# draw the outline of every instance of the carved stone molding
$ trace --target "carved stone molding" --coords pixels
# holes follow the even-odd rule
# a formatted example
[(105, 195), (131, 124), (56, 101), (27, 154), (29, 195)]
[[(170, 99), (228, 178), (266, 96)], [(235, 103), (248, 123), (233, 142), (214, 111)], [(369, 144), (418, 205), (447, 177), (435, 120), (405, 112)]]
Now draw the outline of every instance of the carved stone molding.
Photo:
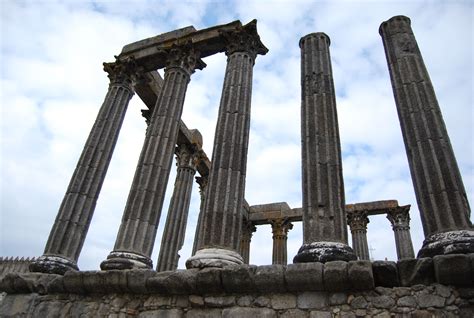
[(199, 154), (195, 146), (193, 145), (188, 145), (182, 144), (177, 146), (175, 150), (176, 158), (176, 164), (178, 168), (186, 168), (195, 171), (199, 160)]
[(200, 52), (194, 49), (191, 44), (187, 43), (182, 45), (173, 45), (170, 49), (164, 50), (167, 56), (166, 61), (166, 66), (165, 71), (174, 68), (179, 68), (185, 71), (190, 75), (197, 69), (201, 70), (206, 67), (206, 63), (204, 63), (200, 57)]
[(139, 69), (134, 59), (130, 57), (126, 60), (121, 60), (115, 55), (116, 61), (110, 63), (104, 62), (103, 67), (104, 71), (108, 73), (108, 75), (111, 84), (122, 84), (131, 85), (134, 78), (134, 75)]
[(282, 218), (284, 219), (276, 219), (271, 221), (272, 231), (274, 240), (275, 239), (286, 239), (287, 237), (288, 231), (292, 229), (294, 225), (286, 218)]
[(368, 217), (367, 216), (367, 211), (355, 211), (351, 212), (347, 212), (347, 222), (350, 228), (351, 232), (352, 233), (356, 231), (360, 231), (367, 232), (367, 225), (370, 221)]
[(409, 230), (410, 214), (409, 216), (410, 205), (405, 205), (407, 206), (396, 207), (398, 208), (392, 208), (387, 211), (387, 218), (391, 223), (394, 230), (400, 229)]
[(220, 31), (221, 36), (222, 36), (226, 43), (227, 50), (226, 51), (226, 55), (230, 55), (236, 52), (244, 52), (250, 54), (254, 60), (256, 55), (260, 54), (265, 55), (268, 51), (268, 50), (261, 41), (256, 28), (256, 20), (254, 20), (249, 23), (232, 31)]

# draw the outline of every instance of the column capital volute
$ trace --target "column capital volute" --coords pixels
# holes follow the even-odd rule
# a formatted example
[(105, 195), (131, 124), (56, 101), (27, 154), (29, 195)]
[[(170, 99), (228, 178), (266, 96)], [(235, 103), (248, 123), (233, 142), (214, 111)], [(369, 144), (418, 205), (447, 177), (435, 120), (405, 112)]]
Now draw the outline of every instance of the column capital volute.
[(401, 206), (393, 208), (388, 209), (387, 212), (387, 219), (391, 222), (393, 229), (409, 229), (410, 215), (409, 213), (411, 205), (404, 205), (406, 206)]
[(207, 66), (200, 57), (200, 52), (194, 48), (194, 46), (189, 42), (187, 43), (177, 44), (173, 44), (170, 48), (164, 49), (159, 49), (166, 57), (165, 69), (165, 73), (173, 69), (179, 69), (185, 71), (189, 76), (194, 73), (196, 69), (202, 70)]
[(238, 26), (235, 30), (225, 31), (219, 31), (221, 36), (226, 44), (226, 55), (229, 56), (237, 52), (242, 52), (247, 53), (252, 56), (253, 59), (255, 59), (257, 54), (264, 55), (268, 52), (268, 48), (261, 42), (260, 37), (257, 32), (257, 20), (253, 20), (244, 26)]
[(347, 211), (347, 223), (349, 226), (351, 230), (351, 232), (358, 231), (367, 231), (367, 224), (371, 222), (370, 221), (368, 217), (368, 212), (365, 210), (358, 210), (354, 211)]
[(119, 84), (126, 85), (131, 87), (133, 81), (139, 76), (140, 72), (140, 68), (133, 57), (130, 57), (126, 59), (121, 59), (117, 56), (115, 56), (116, 62), (104, 62), (103, 67), (104, 71), (108, 73), (108, 76), (111, 84)]

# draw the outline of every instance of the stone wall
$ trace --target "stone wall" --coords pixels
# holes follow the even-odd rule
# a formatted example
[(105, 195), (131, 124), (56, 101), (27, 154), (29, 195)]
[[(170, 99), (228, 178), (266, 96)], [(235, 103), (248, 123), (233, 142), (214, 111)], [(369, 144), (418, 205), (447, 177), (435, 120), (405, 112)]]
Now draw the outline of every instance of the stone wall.
[(286, 266), (281, 265), (259, 266), (231, 266), (221, 269), (198, 269), (163, 272), (143, 270), (68, 272), (64, 275), (31, 273), (27, 274), (11, 273), (0, 281), (0, 290), (7, 294), (0, 302), (0, 317), (78, 317), (83, 316), (106, 317), (361, 317), (365, 316), (386, 317), (474, 317), (474, 254), (442, 256), (394, 262), (371, 262), (365, 261), (291, 264)]

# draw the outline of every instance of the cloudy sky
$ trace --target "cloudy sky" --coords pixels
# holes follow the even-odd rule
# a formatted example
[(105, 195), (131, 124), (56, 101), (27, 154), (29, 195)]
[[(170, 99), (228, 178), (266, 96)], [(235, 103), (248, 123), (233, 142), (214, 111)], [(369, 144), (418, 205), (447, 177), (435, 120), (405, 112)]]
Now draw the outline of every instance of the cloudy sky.
[[(250, 205), (286, 201), (292, 207), (301, 207), (300, 90), (300, 53), (297, 41), (310, 32), (325, 32), (331, 39), (331, 51), (337, 99), (347, 203), (395, 199), (402, 205), (411, 204), (412, 236), (416, 253), (424, 239), (409, 172), (381, 39), (378, 33), (380, 23), (399, 13), (409, 17), (437, 94), (471, 204), (474, 198), (473, 109), (473, 4), (469, 1), (205, 1), (184, 2), (160, 1), (25, 1), (1, 0), (0, 5), (0, 97), (1, 117), (0, 181), (0, 256), (38, 256), (42, 254), (50, 230), (71, 176), (100, 106), (107, 91), (108, 81), (101, 62), (113, 60), (125, 44), (189, 25), (201, 29), (240, 19), (243, 24), (257, 18), (259, 34), (270, 53), (258, 57), (255, 64), (246, 196)], [(136, 95), (131, 102), (79, 261), (80, 269), (96, 269), (112, 249), (145, 134), (145, 123), (140, 113), (143, 104)], [(188, 89), (182, 118), (189, 128), (199, 128), (204, 138), (204, 148), (210, 158), (226, 60), (224, 54), (206, 58), (207, 68), (194, 74)], [(367, 232), (373, 259), (396, 259), (395, 244), (389, 221), (383, 216), (371, 217)], [(254, 236), (251, 247), (251, 264), (270, 264), (272, 247), (270, 226), (260, 226)], [(199, 206), (198, 186), (194, 185), (185, 245), (181, 251), (180, 268), (190, 255)], [(156, 262), (175, 174), (173, 167), (152, 260)], [(288, 253), (290, 263), (302, 242), (301, 223), (289, 232)]]

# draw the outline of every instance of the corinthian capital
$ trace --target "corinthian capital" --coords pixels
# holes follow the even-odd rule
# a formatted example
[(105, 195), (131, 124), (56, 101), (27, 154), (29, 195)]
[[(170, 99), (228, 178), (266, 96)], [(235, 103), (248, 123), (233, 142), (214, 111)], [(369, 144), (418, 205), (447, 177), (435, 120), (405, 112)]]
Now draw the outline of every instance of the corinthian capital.
[(198, 163), (199, 158), (199, 154), (198, 152), (193, 145), (188, 145), (182, 144), (177, 146), (175, 151), (177, 160), (177, 166), (180, 168), (188, 168), (196, 171), (196, 167)]
[(179, 68), (185, 70), (190, 76), (197, 69), (202, 70), (206, 65), (200, 57), (200, 52), (194, 49), (194, 47), (190, 44), (184, 44), (180, 45), (174, 44), (170, 49), (166, 49), (165, 52), (167, 57), (166, 60), (166, 68), (165, 70), (173, 68)]
[(348, 210), (347, 215), (347, 222), (350, 227), (351, 232), (358, 231), (367, 231), (367, 224), (370, 222), (367, 216), (367, 211), (353, 211), (349, 212)]
[(393, 229), (409, 229), (410, 215), (409, 216), (410, 205), (405, 205), (407, 206), (402, 206), (394, 208), (389, 209), (387, 212), (387, 219), (391, 222)]
[(265, 55), (269, 51), (261, 41), (257, 31), (256, 25), (257, 21), (253, 19), (251, 22), (243, 26), (238, 27), (236, 30), (228, 31), (221, 31), (220, 33), (226, 43), (226, 53), (228, 56), (236, 52), (244, 52), (250, 54), (254, 59), (257, 54)]
[(275, 238), (280, 237), (278, 238), (283, 238), (287, 237), (288, 231), (292, 229), (293, 228), (293, 224), (287, 219), (289, 218), (285, 218), (281, 219), (276, 219), (271, 221), (272, 231), (273, 235)]
[(115, 55), (116, 60), (115, 62), (107, 63), (103, 63), (103, 68), (105, 72), (107, 72), (111, 83), (116, 84), (122, 84), (131, 85), (133, 79), (135, 75), (139, 68), (137, 66), (135, 60), (131, 57), (125, 60), (121, 60)]

